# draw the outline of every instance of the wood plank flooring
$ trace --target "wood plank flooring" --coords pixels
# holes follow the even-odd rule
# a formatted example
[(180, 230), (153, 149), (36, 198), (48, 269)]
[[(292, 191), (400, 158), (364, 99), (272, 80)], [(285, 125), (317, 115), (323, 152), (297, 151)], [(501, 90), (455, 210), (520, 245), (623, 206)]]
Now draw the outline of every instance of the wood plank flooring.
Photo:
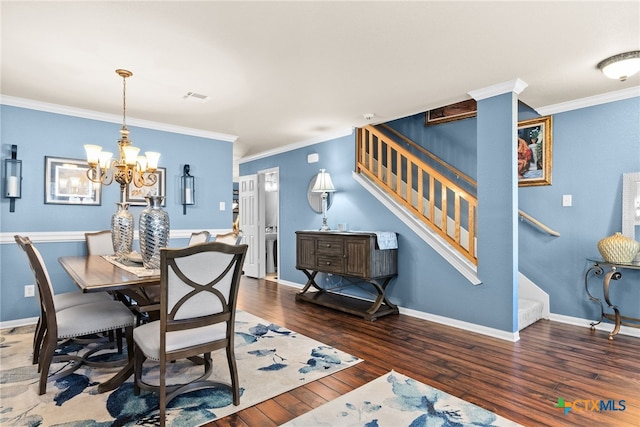
[[(206, 426), (277, 426), (344, 394), (392, 370), (406, 375), (526, 426), (640, 426), (640, 338), (620, 335), (610, 342), (607, 333), (545, 320), (539, 321), (520, 332), (520, 342), (513, 343), (402, 315), (384, 317), (373, 322), (308, 303), (294, 301), (297, 289), (267, 281), (243, 277), (238, 308), (364, 359), (362, 363), (296, 389), (212, 423)], [(619, 402), (624, 400), (625, 410), (593, 411), (591, 401), (615, 401), (615, 409), (623, 409)], [(554, 407), (560, 397), (578, 406), (565, 415), (561, 409)]]

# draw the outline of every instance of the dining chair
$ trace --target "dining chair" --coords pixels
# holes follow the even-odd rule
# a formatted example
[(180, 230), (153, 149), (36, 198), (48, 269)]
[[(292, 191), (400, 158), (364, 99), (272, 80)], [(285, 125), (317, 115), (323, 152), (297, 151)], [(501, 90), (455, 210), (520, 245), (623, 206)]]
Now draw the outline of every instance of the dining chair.
[(195, 244), (204, 243), (208, 242), (210, 238), (210, 234), (208, 231), (204, 230), (205, 231), (196, 232), (192, 233), (190, 239), (187, 246), (191, 246)]
[[(62, 310), (82, 304), (92, 303), (102, 301), (110, 301), (114, 299), (108, 292), (85, 293), (78, 291), (74, 291), (57, 294), (52, 290), (54, 303), (57, 310)], [(34, 333), (33, 348), (32, 364), (38, 363), (42, 341), (46, 331), (46, 322), (43, 321), (43, 311), (41, 306), (41, 313), (38, 319)], [(24, 245), (31, 244), (30, 238), (17, 235), (14, 237), (19, 246), (24, 249)]]
[[(240, 393), (234, 346), (235, 315), (238, 289), (243, 265), (248, 245), (228, 245), (217, 241), (179, 249), (161, 249), (161, 268), (160, 320), (136, 327), (133, 332), (135, 345), (134, 368), (134, 394), (139, 395), (141, 389), (159, 393), (160, 409), (160, 425), (164, 427), (167, 404), (175, 397), (185, 392), (220, 386), (230, 387), (235, 405), (240, 403)], [(202, 355), (204, 362), (204, 374), (190, 382), (167, 385), (167, 376), (171, 375), (167, 367), (168, 362)], [(225, 349), (231, 380), (230, 384), (220, 381), (208, 380), (212, 373), (211, 351)], [(159, 364), (159, 386), (145, 380), (143, 364), (148, 360)]]
[(241, 231), (230, 231), (232, 232), (221, 234), (216, 234), (213, 241), (234, 245), (239, 245), (242, 241), (243, 237)]
[[(46, 393), (47, 381), (59, 379), (70, 374), (84, 364), (89, 366), (104, 367), (118, 366), (122, 361), (94, 361), (89, 358), (106, 346), (95, 346), (81, 355), (55, 354), (59, 341), (79, 338), (110, 331), (115, 331), (118, 338), (117, 342), (118, 352), (122, 354), (122, 329), (125, 330), (128, 358), (133, 359), (133, 339), (132, 334), (136, 316), (121, 302), (115, 301), (107, 294), (105, 299), (69, 306), (63, 309), (55, 305), (58, 299), (54, 294), (53, 289), (48, 271), (40, 253), (28, 238), (20, 236), (15, 236), (15, 240), (27, 255), (30, 267), (33, 272), (38, 290), (41, 310), (40, 318), (42, 334), (41, 343), (37, 348), (39, 355), (37, 361), (40, 374), (38, 392), (41, 395)], [(66, 362), (67, 366), (49, 377), (51, 363)], [(106, 343), (112, 347), (115, 343)]]
[(102, 231), (85, 233), (85, 239), (87, 251), (88, 255), (113, 255), (115, 252), (113, 246), (111, 234), (111, 230), (104, 230)]

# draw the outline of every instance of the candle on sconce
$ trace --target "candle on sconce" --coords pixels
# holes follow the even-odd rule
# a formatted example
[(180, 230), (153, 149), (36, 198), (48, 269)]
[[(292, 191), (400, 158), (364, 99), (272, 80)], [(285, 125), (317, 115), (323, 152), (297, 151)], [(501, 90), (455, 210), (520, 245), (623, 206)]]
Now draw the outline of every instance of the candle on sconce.
[(192, 194), (192, 189), (190, 188), (186, 188), (185, 191), (185, 204), (191, 204), (193, 203)]
[(19, 177), (15, 176), (9, 176), (7, 182), (7, 192), (6, 197), (19, 197)]

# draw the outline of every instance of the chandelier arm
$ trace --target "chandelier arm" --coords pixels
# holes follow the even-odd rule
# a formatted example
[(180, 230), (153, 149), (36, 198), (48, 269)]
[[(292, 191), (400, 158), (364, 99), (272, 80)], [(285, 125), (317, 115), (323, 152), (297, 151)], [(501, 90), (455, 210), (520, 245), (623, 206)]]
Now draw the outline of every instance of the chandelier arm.
[(112, 163), (109, 168), (102, 168), (98, 165), (92, 166), (88, 169), (86, 173), (87, 177), (90, 181), (94, 183), (98, 183), (102, 185), (110, 185), (113, 181), (113, 173), (112, 169), (113, 167)]
[(141, 188), (145, 186), (145, 182), (143, 174), (141, 173), (136, 169), (131, 171), (133, 174), (132, 181), (136, 187)]
[(146, 182), (145, 185), (148, 186), (155, 186), (158, 181), (158, 176), (154, 173), (148, 173), (145, 182)]
[(115, 165), (116, 161), (112, 160), (108, 167), (104, 169), (105, 171), (101, 179), (103, 185), (110, 185), (113, 181), (115, 173)]

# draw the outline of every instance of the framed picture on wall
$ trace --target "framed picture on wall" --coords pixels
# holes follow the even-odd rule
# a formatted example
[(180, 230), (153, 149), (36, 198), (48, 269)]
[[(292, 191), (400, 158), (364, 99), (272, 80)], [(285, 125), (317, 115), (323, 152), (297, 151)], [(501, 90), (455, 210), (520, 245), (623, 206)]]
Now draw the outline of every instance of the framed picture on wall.
[(517, 140), (518, 186), (538, 186), (551, 185), (552, 163), (552, 116), (546, 116), (522, 121), (518, 122)]
[(147, 205), (145, 197), (154, 195), (163, 196), (162, 206), (166, 206), (165, 185), (166, 168), (159, 167), (154, 173), (156, 175), (157, 179), (155, 184), (151, 186), (136, 187), (132, 182), (127, 187), (125, 201), (131, 205), (136, 206), (145, 206)]
[(477, 116), (477, 102), (473, 99), (460, 102), (427, 111), (426, 114), (425, 124), (428, 126), (464, 119)]
[(101, 195), (102, 185), (88, 180), (87, 173), (89, 167), (86, 160), (45, 156), (45, 204), (54, 204), (96, 206), (101, 205)]

